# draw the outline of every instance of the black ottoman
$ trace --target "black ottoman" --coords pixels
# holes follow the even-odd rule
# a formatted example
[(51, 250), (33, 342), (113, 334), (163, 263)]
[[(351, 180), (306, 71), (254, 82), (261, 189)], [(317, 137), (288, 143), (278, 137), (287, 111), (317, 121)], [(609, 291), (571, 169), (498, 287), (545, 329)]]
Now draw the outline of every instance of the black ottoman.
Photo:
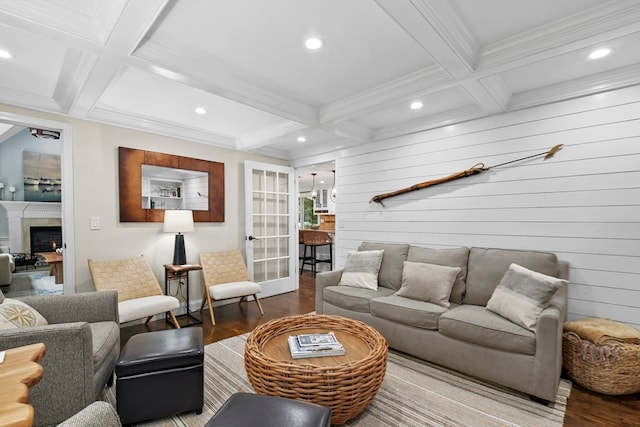
[(316, 404), (279, 397), (245, 393), (236, 393), (230, 397), (208, 422), (205, 427), (303, 427), (329, 427), (331, 420), (331, 408)]
[(204, 353), (202, 328), (182, 328), (138, 334), (131, 337), (122, 350), (116, 366), (116, 389), (117, 411), (124, 425), (193, 410), (200, 414), (203, 406), (203, 382), (204, 372), (203, 367)]

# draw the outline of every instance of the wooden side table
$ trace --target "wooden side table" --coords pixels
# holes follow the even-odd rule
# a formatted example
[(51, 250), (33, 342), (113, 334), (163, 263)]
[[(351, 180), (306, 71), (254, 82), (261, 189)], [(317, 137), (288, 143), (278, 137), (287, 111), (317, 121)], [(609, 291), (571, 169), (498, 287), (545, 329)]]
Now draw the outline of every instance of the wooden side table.
[[(176, 318), (180, 324), (180, 319), (183, 318), (187, 319), (186, 323), (180, 325), (180, 327), (185, 327), (202, 324), (202, 320), (194, 316), (190, 310), (189, 303), (189, 272), (197, 270), (202, 270), (201, 266), (197, 264), (190, 264), (180, 265), (164, 264), (165, 274), (165, 294), (169, 295), (168, 291), (169, 289), (169, 283), (174, 280), (178, 280), (179, 286), (183, 284), (182, 280), (185, 279), (184, 284), (186, 287), (186, 314), (176, 315)], [(172, 320), (165, 314), (165, 320), (168, 322), (173, 324)]]
[(38, 363), (45, 354), (45, 344), (39, 343), (6, 350), (4, 362), (0, 364), (0, 401), (0, 426), (27, 427), (33, 426), (34, 410), (32, 406), (28, 404), (28, 388), (39, 382), (43, 374), (43, 368)]
[(50, 268), (50, 276), (55, 276), (55, 283), (60, 284), (64, 283), (63, 270), (63, 257), (62, 253), (52, 252), (41, 252), (34, 255), (40, 256), (49, 264)]

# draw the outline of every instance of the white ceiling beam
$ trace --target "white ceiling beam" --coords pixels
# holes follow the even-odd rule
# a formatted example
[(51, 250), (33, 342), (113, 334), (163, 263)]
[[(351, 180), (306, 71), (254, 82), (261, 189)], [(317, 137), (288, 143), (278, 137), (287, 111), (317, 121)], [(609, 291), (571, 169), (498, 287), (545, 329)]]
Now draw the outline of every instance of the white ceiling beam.
[(575, 98), (640, 84), (640, 65), (634, 64), (620, 69), (604, 72), (557, 84), (551, 85), (533, 90), (516, 93), (508, 106), (508, 111), (527, 108), (535, 106), (559, 101), (571, 98)]
[(398, 125), (391, 126), (380, 129), (375, 132), (373, 137), (374, 141), (378, 141), (391, 138), (445, 126), (451, 125), (462, 122), (487, 116), (489, 114), (480, 106), (473, 104), (461, 107), (402, 123)]
[(622, 2), (605, 2), (600, 6), (589, 9), (580, 14), (556, 21), (550, 24), (527, 31), (485, 47), (478, 57), (477, 72), (482, 74), (502, 72), (546, 59), (579, 49), (587, 48), (602, 41), (617, 38), (640, 31), (640, 10), (637, 6), (637, 2)]
[(438, 67), (431, 66), (412, 73), (328, 105), (320, 109), (320, 123), (334, 123), (355, 118), (408, 101), (418, 96), (434, 92), (433, 88), (440, 88), (444, 84), (453, 82), (449, 76)]
[(169, 122), (138, 114), (134, 114), (129, 112), (120, 112), (103, 109), (96, 107), (91, 110), (87, 117), (90, 120), (103, 123), (166, 136), (184, 140), (188, 140), (214, 146), (226, 148), (235, 149), (235, 143), (234, 139), (224, 135), (220, 135), (207, 131), (202, 131), (173, 122)]
[(121, 15), (115, 27), (108, 38), (103, 51), (100, 57), (87, 78), (81, 93), (77, 98), (75, 103), (70, 110), (69, 114), (76, 117), (85, 117), (94, 106), (118, 72), (122, 63), (126, 63), (129, 57), (139, 44), (167, 4), (164, 0), (156, 0), (147, 2), (128, 2)]
[(242, 135), (236, 140), (236, 149), (243, 151), (253, 150), (264, 146), (270, 143), (274, 139), (282, 137), (309, 128), (306, 125), (291, 121), (286, 121), (257, 131)]

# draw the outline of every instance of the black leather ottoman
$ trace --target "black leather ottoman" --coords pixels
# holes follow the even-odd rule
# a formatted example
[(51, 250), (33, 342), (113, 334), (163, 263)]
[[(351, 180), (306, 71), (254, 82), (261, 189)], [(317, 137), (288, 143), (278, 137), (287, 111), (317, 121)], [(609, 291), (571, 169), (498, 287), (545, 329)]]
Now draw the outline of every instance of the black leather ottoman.
[(208, 422), (205, 427), (319, 427), (329, 427), (331, 420), (331, 408), (308, 402), (304, 402), (286, 398), (246, 393), (235, 393), (225, 403)]
[(193, 410), (200, 414), (203, 406), (203, 382), (204, 372), (203, 367), (204, 353), (202, 328), (180, 328), (139, 334), (131, 337), (122, 350), (115, 369), (117, 378), (116, 387), (117, 410), (123, 424), (128, 424)]

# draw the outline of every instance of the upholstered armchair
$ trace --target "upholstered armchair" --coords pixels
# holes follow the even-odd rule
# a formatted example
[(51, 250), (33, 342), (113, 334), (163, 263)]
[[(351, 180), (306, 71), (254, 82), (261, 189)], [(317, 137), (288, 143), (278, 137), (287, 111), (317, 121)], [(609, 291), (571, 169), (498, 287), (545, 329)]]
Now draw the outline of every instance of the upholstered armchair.
[(10, 249), (6, 246), (0, 246), (0, 286), (10, 285), (12, 280), (12, 274), (15, 270), (15, 262), (13, 257), (10, 253)]
[(58, 424), (75, 414), (96, 400), (104, 386), (108, 383), (113, 384), (113, 373), (120, 349), (120, 332), (118, 322), (118, 306), (117, 293), (113, 291), (63, 295), (24, 297), (19, 299), (40, 313), (47, 321), (49, 325), (0, 330), (0, 350), (41, 342), (46, 345), (46, 354), (40, 362), (44, 371), (42, 379), (29, 390), (29, 402), (35, 409), (34, 426), (45, 426)]

